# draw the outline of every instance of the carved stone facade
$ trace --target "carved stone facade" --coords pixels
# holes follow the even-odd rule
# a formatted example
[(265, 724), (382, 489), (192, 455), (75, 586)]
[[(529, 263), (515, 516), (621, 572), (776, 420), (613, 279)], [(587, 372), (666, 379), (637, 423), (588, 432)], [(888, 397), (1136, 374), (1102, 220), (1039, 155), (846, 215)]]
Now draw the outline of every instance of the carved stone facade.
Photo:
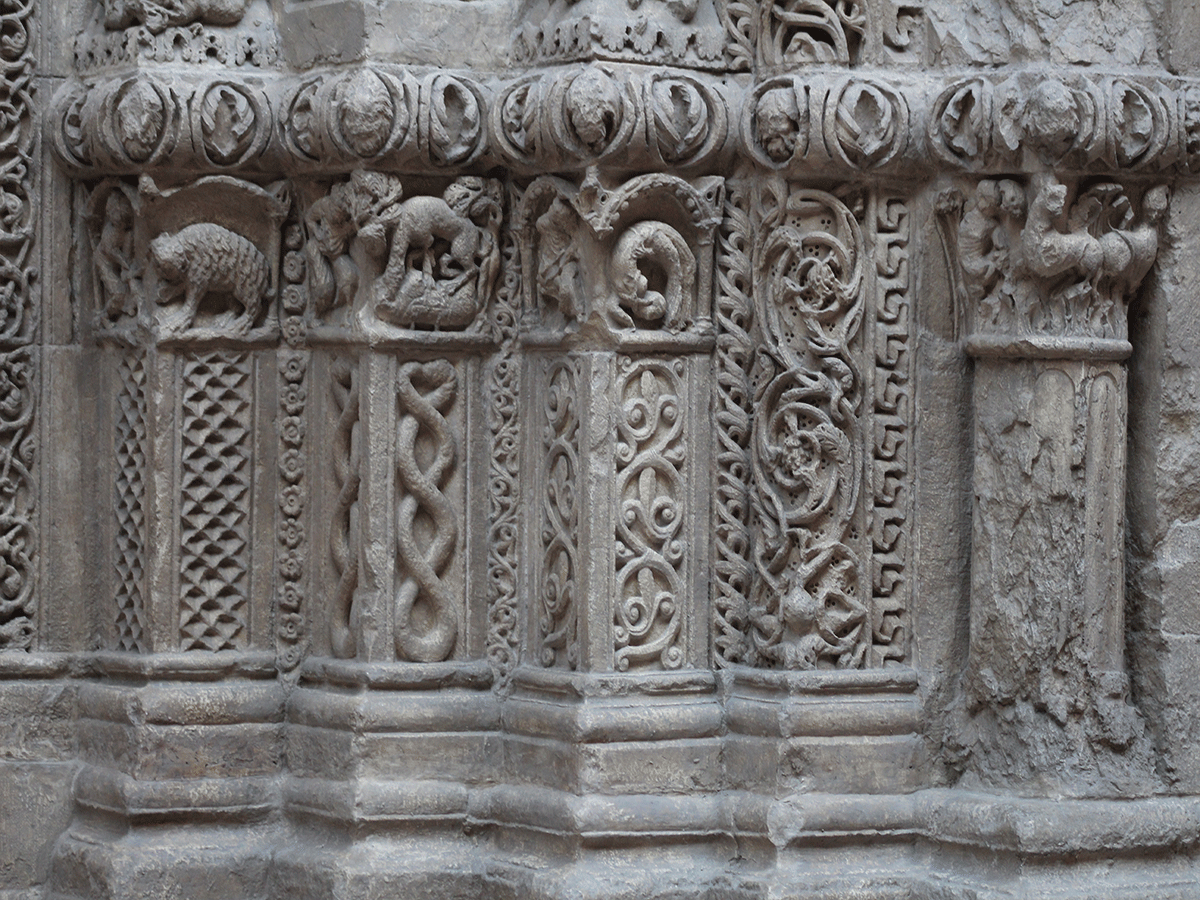
[(1189, 3), (902, 0), (381, 0), (59, 0), (42, 6), (12, 0), (0, 10), (0, 849), (0, 900), (417, 898), (942, 900), (1200, 898), (1200, 453), (1200, 27)]

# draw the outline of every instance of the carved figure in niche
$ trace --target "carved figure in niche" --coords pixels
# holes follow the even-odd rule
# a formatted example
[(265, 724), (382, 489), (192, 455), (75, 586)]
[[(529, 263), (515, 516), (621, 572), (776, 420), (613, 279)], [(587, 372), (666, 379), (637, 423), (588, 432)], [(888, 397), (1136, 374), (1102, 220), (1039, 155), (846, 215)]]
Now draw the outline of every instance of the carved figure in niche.
[(645, 221), (637, 223), (625, 231), (618, 240), (611, 259), (612, 280), (616, 301), (607, 311), (610, 323), (616, 327), (633, 329), (636, 324), (651, 325), (657, 324), (669, 330), (679, 330), (685, 323), (681, 314), (685, 299), (694, 296), (696, 279), (696, 262), (694, 254), (678, 231), (662, 222)]
[(158, 302), (165, 305), (177, 301), (182, 294), (184, 305), (177, 326), (180, 330), (193, 327), (201, 301), (213, 294), (228, 295), (242, 310), (232, 324), (234, 332), (246, 334), (257, 321), (270, 281), (269, 265), (263, 253), (250, 241), (224, 227), (211, 223), (199, 223), (185, 227), (176, 233), (160, 235), (150, 243), (150, 260), (160, 280), (161, 290)]
[(548, 208), (534, 223), (539, 237), (538, 250), (537, 285), (540, 299), (555, 301), (563, 315), (568, 321), (580, 319), (582, 313), (578, 300), (581, 290), (579, 263), (579, 251), (575, 236), (579, 221), (578, 217), (567, 202), (556, 196)]
[(470, 325), (481, 311), (494, 286), (499, 263), (499, 229), (502, 213), (502, 193), (498, 181), (465, 175), (452, 183), (441, 198), (424, 196), (407, 199), (397, 211), (386, 269), (372, 287), (372, 306), (377, 317), (397, 325), (462, 328)]
[[(93, 252), (93, 262), (99, 288), (102, 314), (105, 320), (112, 321), (123, 315), (134, 315), (136, 311), (136, 297), (132, 284), (137, 272), (133, 242), (134, 211), (132, 201), (119, 187), (115, 187), (102, 197), (103, 213), (100, 222), (93, 222), (93, 228), (99, 225), (100, 233)], [(99, 218), (99, 209), (94, 209), (93, 216)]]
[(119, 30), (137, 24), (144, 24), (151, 33), (158, 34), (171, 26), (182, 26), (194, 23), (219, 26), (235, 25), (241, 21), (246, 9), (246, 0), (104, 0), (104, 24), (107, 30)]
[(795, 91), (789, 88), (775, 88), (765, 92), (758, 102), (755, 113), (759, 142), (767, 156), (775, 162), (782, 163), (792, 158), (801, 139), (801, 128), (806, 125), (807, 111), (802, 112), (798, 106)]

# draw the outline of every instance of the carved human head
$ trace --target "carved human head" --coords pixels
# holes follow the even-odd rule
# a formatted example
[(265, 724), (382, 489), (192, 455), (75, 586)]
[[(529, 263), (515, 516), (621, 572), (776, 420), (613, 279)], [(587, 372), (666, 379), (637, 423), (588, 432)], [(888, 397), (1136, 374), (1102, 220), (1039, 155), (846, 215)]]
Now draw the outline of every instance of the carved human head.
[(378, 75), (364, 68), (339, 84), (334, 99), (338, 107), (338, 119), (342, 135), (350, 149), (360, 156), (373, 156), (382, 151), (391, 133), (396, 111), (390, 92)]
[(1005, 213), (1015, 218), (1020, 218), (1024, 216), (1026, 211), (1025, 191), (1023, 186), (1018, 182), (1011, 179), (1004, 179), (999, 182), (1000, 206)]
[(1060, 156), (1070, 149), (1078, 137), (1082, 125), (1079, 110), (1074, 92), (1061, 82), (1051, 79), (1041, 81), (1031, 94), (1024, 108), (1022, 124), (1026, 137), (1034, 147), (1052, 156)]
[(977, 211), (986, 216), (993, 216), (1001, 208), (1001, 193), (1000, 186), (996, 181), (989, 179), (979, 181), (975, 196), (975, 207)]
[(1148, 190), (1143, 199), (1143, 216), (1145, 221), (1156, 224), (1164, 218), (1169, 204), (1169, 188), (1165, 185), (1158, 185)]
[(578, 138), (594, 153), (600, 153), (611, 140), (620, 125), (622, 101), (618, 86), (609, 75), (602, 71), (589, 68), (572, 80), (567, 94), (566, 103), (570, 123)]
[(797, 104), (794, 90), (787, 88), (775, 88), (765, 92), (759, 100), (755, 112), (755, 117), (759, 140), (766, 155), (776, 162), (785, 162), (794, 154), (799, 138), (801, 123), (801, 114)]

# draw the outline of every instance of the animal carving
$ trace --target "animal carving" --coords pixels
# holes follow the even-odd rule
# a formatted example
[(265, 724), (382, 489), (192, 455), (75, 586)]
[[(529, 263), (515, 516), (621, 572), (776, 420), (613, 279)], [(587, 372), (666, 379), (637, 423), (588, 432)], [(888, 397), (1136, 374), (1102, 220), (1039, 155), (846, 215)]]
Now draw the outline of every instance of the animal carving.
[(150, 259), (162, 286), (158, 303), (171, 304), (182, 295), (184, 304), (180, 328), (193, 327), (201, 301), (210, 294), (227, 294), (241, 307), (242, 313), (234, 323), (235, 332), (245, 334), (257, 320), (270, 283), (270, 268), (265, 256), (251, 241), (221, 226), (211, 223), (201, 223), (187, 226), (174, 234), (162, 234), (150, 243)]
[(662, 222), (646, 221), (633, 225), (619, 238), (612, 259), (612, 276), (617, 302), (608, 311), (610, 319), (616, 327), (633, 328), (635, 318), (646, 324), (658, 323), (667, 330), (676, 330), (683, 325), (683, 306), (695, 294), (696, 264), (694, 255), (679, 232)]
[(104, 0), (104, 24), (108, 30), (119, 30), (135, 24), (144, 24), (150, 32), (157, 34), (171, 26), (181, 26), (197, 23), (220, 26), (237, 24), (245, 14), (246, 0)]
[(473, 321), (491, 291), (498, 265), (498, 232), (502, 202), (497, 183), (476, 177), (462, 177), (448, 187), (443, 197), (415, 196), (403, 202), (395, 221), (387, 267), (373, 287), (375, 314), (397, 325), (424, 325), (438, 327), (465, 327)]

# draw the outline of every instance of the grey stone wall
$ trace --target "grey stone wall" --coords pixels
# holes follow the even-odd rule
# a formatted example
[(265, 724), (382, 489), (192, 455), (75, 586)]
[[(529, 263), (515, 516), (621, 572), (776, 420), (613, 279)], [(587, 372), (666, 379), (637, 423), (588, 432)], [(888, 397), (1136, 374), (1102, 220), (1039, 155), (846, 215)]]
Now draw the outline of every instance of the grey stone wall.
[(12, 3), (0, 13), (0, 898), (837, 898), (1196, 897), (1200, 807), (1197, 578), (1194, 305), (1200, 152), (1200, 35), (1193, 3), (744, 0), (403, 0), (109, 0)]

